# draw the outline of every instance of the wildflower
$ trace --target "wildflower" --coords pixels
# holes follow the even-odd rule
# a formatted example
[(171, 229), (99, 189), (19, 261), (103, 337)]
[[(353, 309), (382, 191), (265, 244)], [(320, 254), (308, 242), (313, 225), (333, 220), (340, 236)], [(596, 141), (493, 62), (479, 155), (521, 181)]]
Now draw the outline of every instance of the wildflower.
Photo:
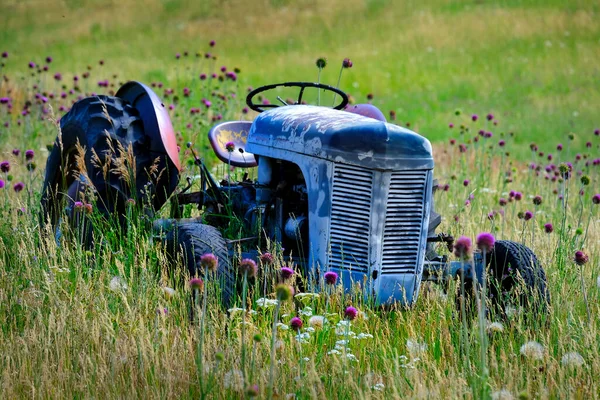
[(498, 322), (492, 322), (487, 325), (487, 330), (488, 334), (500, 333), (504, 331), (504, 327), (502, 323)]
[(278, 329), (284, 331), (289, 329), (289, 327), (285, 324), (280, 322), (279, 321), (276, 325)]
[(217, 270), (218, 265), (218, 261), (217, 257), (213, 254), (212, 253), (208, 253), (201, 256), (200, 260), (200, 264), (203, 269), (213, 272)]
[(552, 233), (553, 231), (553, 227), (552, 223), (547, 223), (544, 225), (544, 229), (546, 233)]
[(414, 339), (407, 339), (406, 344), (407, 350), (412, 358), (414, 358), (422, 354), (427, 350), (427, 346), (425, 343), (421, 343)]
[(256, 302), (258, 307), (263, 308), (268, 308), (276, 306), (278, 304), (278, 300), (272, 299), (263, 298), (259, 298)]
[(93, 208), (92, 204), (88, 203), (87, 203), (84, 205), (85, 211), (87, 214), (91, 214), (93, 210)]
[(505, 389), (500, 390), (492, 393), (491, 396), (492, 400), (510, 400), (514, 399), (514, 398), (510, 391), (509, 391)]
[(299, 311), (299, 314), (304, 316), (308, 316), (308, 317), (312, 316), (312, 312), (313, 312), (311, 307), (307, 306), (304, 309)]
[(522, 193), (520, 192), (515, 192), (514, 197), (514, 198), (516, 201), (520, 201), (522, 198)]
[(467, 179), (466, 178), (463, 182), (463, 184), (466, 188), (469, 184), (471, 182)]
[(283, 280), (286, 280), (292, 277), (294, 274), (295, 273), (293, 269), (286, 267), (282, 267), (280, 271), (281, 276)]
[(346, 356), (348, 360), (357, 362), (359, 361), (357, 357), (351, 353), (347, 353)]
[(5, 187), (5, 183), (4, 180), (0, 179), (0, 189), (4, 188)]
[(317, 329), (322, 329), (324, 325), (326, 320), (324, 316), (316, 315), (311, 317), (310, 317), (308, 321), (309, 326), (314, 328)]
[(520, 354), (526, 358), (533, 360), (542, 360), (545, 354), (545, 350), (544, 346), (539, 343), (535, 341), (529, 341), (521, 346), (520, 350)]
[(355, 308), (351, 306), (350, 306), (348, 307), (347, 307), (344, 313), (345, 318), (350, 321), (354, 320), (357, 316), (358, 314), (358, 310)]
[(276, 290), (277, 298), (282, 301), (285, 301), (293, 297), (293, 289), (289, 285), (281, 284), (276, 286)]
[(386, 386), (382, 383), (381, 382), (377, 383), (371, 387), (373, 389), (371, 390), (379, 391), (383, 391), (385, 387)]
[(500, 198), (499, 201), (499, 205), (502, 206), (506, 206), (507, 202), (508, 201), (504, 198)]
[(17, 182), (13, 187), (14, 191), (18, 193), (22, 191), (24, 189), (24, 185), (25, 186), (23, 182)]
[(523, 215), (523, 219), (526, 221), (528, 221), (532, 219), (533, 217), (533, 213), (531, 211), (527, 210)]
[(176, 292), (173, 288), (167, 287), (163, 287), (161, 288), (164, 296), (167, 300), (169, 300), (173, 298), (175, 296)]
[(488, 113), (490, 114), (487, 114), (486, 119), (489, 121), (493, 120), (494, 117), (492, 113)]
[(125, 282), (122, 278), (118, 276), (114, 276), (111, 280), (109, 284), (109, 289), (114, 292), (116, 293), (125, 291), (129, 288)]
[(542, 196), (538, 195), (536, 195), (533, 199), (534, 206), (535, 205), (541, 205), (543, 201)]
[(345, 58), (342, 64), (343, 68), (351, 68), (353, 65), (352, 61), (348, 58)]
[(472, 121), (474, 121), (474, 122), (478, 120), (478, 116), (477, 114), (473, 114), (471, 117)]
[(319, 59), (318, 57), (315, 63), (318, 68), (321, 69), (325, 68), (327, 64), (327, 59), (324, 57), (320, 57)]
[(594, 204), (600, 204), (600, 194), (595, 194), (592, 198), (593, 205)]
[(202, 290), (204, 287), (204, 283), (202, 279), (200, 278), (192, 278), (189, 283), (190, 283), (190, 285), (191, 289), (196, 290)]
[(75, 201), (73, 204), (74, 209), (78, 211), (81, 211), (84, 207), (84, 206), (83, 202), (79, 201)]
[(226, 150), (231, 153), (232, 152), (235, 150), (235, 145), (234, 143), (230, 141), (231, 142), (227, 142), (225, 145)]
[(28, 63), (28, 65), (30, 69), (34, 69), (36, 66), (36, 64), (35, 63), (31, 61), (31, 62)]
[(464, 261), (470, 259), (471, 257), (472, 246), (472, 242), (470, 238), (462, 236), (455, 242), (454, 247), (454, 253), (456, 257)]
[(477, 236), (476, 242), (478, 249), (484, 252), (488, 253), (492, 250), (494, 246), (495, 240), (494, 236), (491, 233), (483, 232)]
[(334, 285), (336, 284), (338, 279), (338, 275), (337, 273), (332, 271), (329, 271), (324, 274), (324, 277), (326, 284), (330, 285)]
[(327, 355), (338, 355), (342, 353), (336, 349), (335, 349), (328, 351)]
[(580, 367), (584, 365), (585, 364), (585, 360), (584, 359), (579, 353), (575, 352), (571, 352), (564, 354), (562, 358), (561, 359), (561, 364), (564, 366), (576, 367)]
[(373, 335), (366, 333), (361, 333), (356, 336), (356, 339), (368, 339), (373, 338)]
[(242, 274), (246, 274), (248, 278), (256, 276), (257, 271), (257, 266), (255, 262), (251, 259), (246, 258), (242, 260), (239, 266), (239, 268)]
[(306, 304), (310, 303), (313, 299), (317, 299), (320, 297), (318, 293), (299, 293), (295, 295), (295, 298), (304, 304)]
[(0, 171), (3, 173), (8, 173), (10, 170), (10, 163), (7, 161), (4, 161), (0, 162)]
[(8, 58), (8, 52), (4, 51), (3, 53), (2, 51), (2, 58)]
[(302, 320), (301, 319), (297, 317), (293, 317), (290, 322), (290, 326), (293, 330), (297, 332), (302, 328), (303, 324)]
[(588, 261), (589, 259), (587, 255), (582, 251), (577, 251), (575, 254), (574, 258), (574, 262), (578, 265), (581, 266), (585, 265)]

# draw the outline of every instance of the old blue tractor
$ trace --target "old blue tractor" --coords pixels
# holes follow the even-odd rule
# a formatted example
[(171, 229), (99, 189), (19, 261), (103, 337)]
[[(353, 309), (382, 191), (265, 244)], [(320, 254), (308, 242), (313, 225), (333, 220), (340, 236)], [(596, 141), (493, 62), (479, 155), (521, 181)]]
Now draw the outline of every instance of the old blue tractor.
[[(433, 193), (436, 188), (431, 144), (426, 138), (408, 129), (387, 122), (380, 111), (368, 104), (348, 106), (348, 96), (338, 89), (324, 84), (293, 82), (260, 87), (249, 93), (246, 100), (249, 107), (259, 113), (253, 121), (220, 122), (209, 131), (209, 139), (216, 156), (230, 166), (255, 170), (238, 181), (216, 180), (202, 160), (194, 154), (200, 173), (200, 190), (192, 193), (190, 184), (173, 194), (179, 175), (180, 165), (172, 126), (165, 108), (149, 87), (137, 82), (129, 82), (118, 91), (115, 97), (97, 96), (80, 101), (61, 119), (62, 143), (55, 147), (48, 161), (43, 199), (44, 218), (57, 226), (66, 204), (69, 211), (82, 187), (94, 187), (104, 213), (123, 215), (128, 199), (152, 205), (157, 210), (170, 197), (172, 218), (154, 221), (154, 229), (161, 234), (172, 254), (182, 253), (189, 273), (195, 276), (201, 255), (211, 252), (218, 256), (223, 299), (228, 304), (236, 303), (238, 275), (233, 267), (240, 256), (257, 258), (268, 242), (278, 244), (284, 255), (298, 266), (309, 285), (317, 285), (322, 272), (332, 270), (338, 273), (345, 288), (359, 285), (364, 296), (379, 305), (399, 304), (408, 306), (416, 302), (422, 281), (446, 282), (459, 276), (469, 288), (482, 280), (486, 269), (491, 299), (502, 309), (511, 301), (539, 309), (549, 302), (545, 274), (533, 252), (521, 244), (508, 241), (497, 241), (484, 266), (480, 253), (474, 255), (473, 266), (436, 253), (434, 243), (441, 242), (452, 248), (452, 237), (435, 232), (442, 219), (434, 210)], [(75, 166), (70, 155), (77, 140), (103, 159), (116, 140), (121, 148), (133, 148), (137, 173), (134, 186), (124, 184), (122, 177), (103, 174), (89, 150), (86, 154), (87, 176), (73, 173)], [(306, 105), (303, 98), (306, 89), (334, 92), (339, 101), (334, 107)], [(279, 104), (257, 101), (270, 93), (276, 93), (281, 88), (297, 88), (298, 98), (285, 101), (278, 96)], [(243, 227), (244, 235), (227, 239), (222, 236), (234, 217)], [(183, 205), (197, 203), (202, 216), (192, 219), (181, 219)]]

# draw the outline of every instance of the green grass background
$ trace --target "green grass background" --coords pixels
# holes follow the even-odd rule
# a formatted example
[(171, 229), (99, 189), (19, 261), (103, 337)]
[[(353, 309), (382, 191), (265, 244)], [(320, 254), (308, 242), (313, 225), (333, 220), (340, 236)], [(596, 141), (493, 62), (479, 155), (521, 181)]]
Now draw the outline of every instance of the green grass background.
[[(104, 58), (108, 70), (119, 73), (119, 79), (174, 81), (177, 68), (175, 52), (208, 52), (208, 41), (215, 39), (218, 45), (211, 51), (219, 57), (218, 64), (241, 68), (241, 84), (255, 86), (279, 81), (316, 80), (317, 72), (314, 62), (317, 57), (326, 56), (330, 62), (323, 73), (323, 81), (335, 84), (342, 59), (349, 56), (355, 66), (343, 75), (341, 87), (359, 102), (364, 102), (368, 93), (374, 94), (374, 102), (386, 113), (395, 109), (400, 124), (411, 123), (411, 127), (434, 141), (442, 140), (448, 133), (448, 123), (453, 122), (455, 109), (482, 115), (492, 111), (500, 122), (494, 133), (513, 131), (518, 134), (517, 143), (554, 143), (562, 140), (569, 131), (578, 135), (573, 148), (583, 147), (595, 128), (600, 127), (597, 114), (600, 103), (600, 3), (593, 1), (524, 0), (484, 1), (461, 1), (311, 0), (203, 1), (181, 0), (115, 1), (86, 0), (76, 1), (26, 1), (4, 0), (0, 3), (0, 51), (10, 51), (11, 65), (22, 66), (25, 74), (30, 60), (41, 63), (48, 54), (54, 58), (53, 71), (79, 73)], [(103, 78), (92, 74), (92, 79)]]

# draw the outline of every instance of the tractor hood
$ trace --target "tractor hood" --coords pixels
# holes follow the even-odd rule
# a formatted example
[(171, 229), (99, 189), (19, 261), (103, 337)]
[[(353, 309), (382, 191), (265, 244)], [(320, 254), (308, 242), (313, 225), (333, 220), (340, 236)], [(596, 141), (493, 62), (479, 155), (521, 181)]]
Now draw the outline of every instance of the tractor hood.
[(248, 136), (246, 150), (260, 156), (273, 157), (272, 149), (294, 152), (333, 161), (383, 170), (389, 169), (420, 168), (429, 169), (433, 168), (433, 161), (431, 145), (427, 139), (414, 132), (396, 125), (355, 114), (323, 107), (303, 105), (279, 107), (259, 114), (253, 123)]

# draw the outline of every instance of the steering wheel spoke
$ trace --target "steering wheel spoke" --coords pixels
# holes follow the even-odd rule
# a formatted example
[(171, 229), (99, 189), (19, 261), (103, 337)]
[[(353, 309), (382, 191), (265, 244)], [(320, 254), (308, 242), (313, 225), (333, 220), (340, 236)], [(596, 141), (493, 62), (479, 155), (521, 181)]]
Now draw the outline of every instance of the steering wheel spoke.
[[(340, 103), (332, 108), (340, 110), (344, 108), (348, 103), (348, 97), (344, 92), (339, 89), (326, 84), (307, 82), (283, 82), (285, 83), (273, 84), (259, 87), (249, 93), (246, 99), (246, 103), (251, 109), (260, 113), (268, 109), (287, 105), (284, 101), (282, 105), (276, 104), (268, 104), (256, 103), (252, 100), (259, 94), (280, 87), (296, 87), (300, 88), (297, 104), (301, 104), (305, 89), (308, 87), (313, 87), (321, 90), (333, 92), (336, 96), (339, 95), (341, 99)], [(277, 96), (278, 100), (281, 97)]]

